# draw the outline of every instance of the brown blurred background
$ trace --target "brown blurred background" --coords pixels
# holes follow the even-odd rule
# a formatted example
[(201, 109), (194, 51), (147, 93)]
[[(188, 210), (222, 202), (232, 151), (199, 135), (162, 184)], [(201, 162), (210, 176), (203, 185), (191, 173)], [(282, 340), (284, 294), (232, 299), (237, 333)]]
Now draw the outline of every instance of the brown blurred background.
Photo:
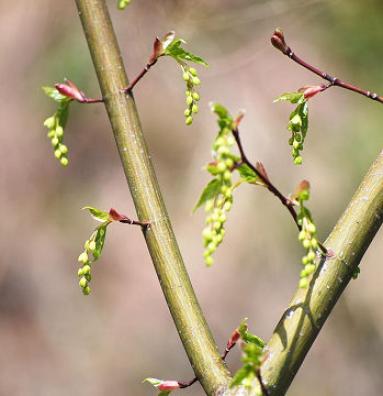
[[(140, 71), (150, 53), (153, 38), (173, 29), (190, 43), (186, 47), (207, 59), (211, 67), (201, 71), (201, 111), (191, 127), (184, 126), (184, 89), (179, 69), (171, 59), (162, 59), (136, 89), (135, 94), (146, 137), (185, 261), (201, 304), (220, 348), (243, 317), (249, 317), (250, 329), (267, 340), (297, 285), (301, 252), (293, 222), (277, 200), (263, 190), (244, 186), (238, 191), (228, 220), (226, 238), (211, 269), (204, 268), (200, 235), (204, 219), (203, 211), (192, 216), (190, 212), (209, 176), (200, 168), (210, 159), (210, 145), (217, 129), (207, 103), (218, 99), (232, 110), (247, 109), (241, 132), (250, 158), (263, 161), (276, 184), (288, 194), (303, 177), (312, 183), (311, 206), (323, 240), (329, 233), (375, 156), (381, 151), (383, 110), (379, 104), (336, 88), (312, 100), (309, 133), (304, 152), (304, 166), (292, 165), (285, 129), (291, 106), (271, 103), (279, 93), (322, 81), (286, 59), (269, 44), (270, 35), (277, 25), (284, 30), (288, 41), (299, 55), (337, 76), (383, 93), (382, 64), (383, 55), (382, 0), (258, 0), (160, 1), (134, 0), (125, 12), (118, 11), (113, 0), (109, 5), (130, 78)], [(54, 111), (54, 104), (42, 92), (40, 87), (69, 77), (91, 96), (99, 96), (97, 81), (73, 1), (0, 1), (1, 172), (0, 305), (0, 395), (16, 396), (107, 395), (152, 395), (156, 393), (141, 381), (147, 376), (188, 381), (193, 375), (165, 303), (140, 231), (124, 225), (110, 227), (102, 258), (95, 264), (92, 296), (83, 297), (77, 283), (77, 256), (95, 224), (80, 208), (87, 204), (106, 209), (114, 207), (134, 217), (134, 210), (103, 105), (86, 106), (73, 104), (64, 139), (69, 147), (70, 166), (64, 170), (54, 158), (42, 121)], [(383, 393), (382, 235), (380, 231), (363, 259), (361, 276), (348, 287), (288, 392), (290, 396), (376, 395)], [(240, 365), (239, 351), (233, 351), (227, 362), (233, 371)], [(181, 394), (203, 395), (199, 383)]]

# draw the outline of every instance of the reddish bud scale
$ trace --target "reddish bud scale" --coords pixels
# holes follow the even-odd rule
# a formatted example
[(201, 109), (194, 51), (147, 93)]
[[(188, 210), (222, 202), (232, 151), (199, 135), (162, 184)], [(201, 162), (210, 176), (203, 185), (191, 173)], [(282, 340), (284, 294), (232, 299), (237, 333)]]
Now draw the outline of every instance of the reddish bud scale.
[(112, 207), (109, 212), (110, 219), (114, 221), (120, 221), (127, 220), (127, 218), (126, 216), (119, 213), (114, 209)]
[(180, 388), (180, 384), (176, 381), (172, 380), (167, 380), (169, 381), (164, 381), (156, 387), (160, 390), (163, 391), (170, 391), (175, 390)]
[(59, 93), (60, 92), (63, 95), (71, 99), (76, 100), (80, 102), (84, 102), (85, 98), (81, 91), (76, 87), (74, 83), (68, 81), (67, 79), (67, 84), (62, 83), (58, 84), (55, 84), (55, 87)]
[(326, 89), (326, 85), (322, 84), (323, 85), (311, 86), (305, 86), (299, 89), (299, 92), (303, 92), (304, 96), (304, 97), (306, 100), (312, 97), (325, 90)]
[(227, 347), (226, 345), (227, 350), (228, 350), (232, 349), (240, 338), (240, 334), (237, 328), (232, 334), (230, 338), (227, 343)]
[(282, 30), (276, 29), (273, 34), (271, 38), (271, 42), (273, 46), (282, 52), (283, 54), (288, 55), (290, 52), (291, 51), (288, 45), (286, 44)]

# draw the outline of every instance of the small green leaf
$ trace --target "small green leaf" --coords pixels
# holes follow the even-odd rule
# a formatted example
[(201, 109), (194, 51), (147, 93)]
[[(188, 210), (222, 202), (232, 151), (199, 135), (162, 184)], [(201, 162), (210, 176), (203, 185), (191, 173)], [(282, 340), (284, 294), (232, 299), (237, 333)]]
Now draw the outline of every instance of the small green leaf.
[(211, 111), (215, 113), (220, 119), (225, 119), (229, 118), (231, 119), (230, 115), (227, 109), (222, 105), (218, 103), (210, 103)]
[(106, 222), (102, 224), (95, 230), (96, 236), (95, 234), (94, 240), (96, 245), (94, 251), (92, 252), (95, 260), (97, 260), (101, 255), (102, 250), (104, 245), (106, 235), (107, 227), (109, 223), (110, 222)]
[(147, 382), (154, 386), (156, 386), (160, 385), (163, 381), (159, 379), (148, 377), (143, 380), (143, 382)]
[(239, 172), (242, 180), (248, 183), (252, 184), (256, 184), (259, 178), (253, 169), (252, 169), (246, 164), (241, 164), (237, 169)]
[(274, 100), (274, 102), (284, 101), (288, 101), (293, 104), (301, 102), (303, 99), (304, 101), (304, 94), (301, 92), (288, 92), (290, 93), (285, 93), (281, 95)]
[(208, 65), (206, 61), (200, 57), (184, 50), (181, 46), (185, 41), (181, 39), (174, 39), (165, 49), (164, 55), (172, 56), (175, 60), (180, 61), (187, 61), (199, 64), (206, 66)]
[(59, 93), (59, 91), (54, 87), (47, 86), (43, 86), (42, 88), (45, 94), (57, 102), (66, 101), (70, 100), (65, 96)]
[(90, 213), (93, 218), (97, 221), (101, 222), (110, 221), (110, 217), (108, 212), (105, 212), (93, 207), (90, 206), (86, 206), (81, 209), (87, 209)]
[(131, 3), (131, 0), (118, 0), (117, 3), (117, 5), (118, 9), (123, 10)]
[(209, 200), (210, 200), (216, 197), (220, 192), (220, 190), (223, 182), (217, 179), (212, 179), (208, 184), (203, 191), (198, 201), (193, 210), (193, 212), (196, 210)]
[(235, 374), (230, 384), (230, 387), (233, 387), (241, 385), (245, 378), (252, 374), (252, 369), (251, 365), (245, 365), (239, 369)]

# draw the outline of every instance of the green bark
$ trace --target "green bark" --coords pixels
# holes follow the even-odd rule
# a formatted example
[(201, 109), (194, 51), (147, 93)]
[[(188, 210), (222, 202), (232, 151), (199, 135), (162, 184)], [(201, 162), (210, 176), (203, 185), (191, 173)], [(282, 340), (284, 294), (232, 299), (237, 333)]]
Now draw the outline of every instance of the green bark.
[(328, 316), (343, 291), (351, 279), (353, 273), (359, 264), (365, 252), (382, 223), (383, 215), (383, 153), (382, 151), (369, 170), (345, 211), (326, 241), (324, 246), (335, 253), (334, 257), (322, 260), (308, 288), (298, 290), (288, 308), (284, 313), (273, 334), (267, 346), (267, 357), (262, 367), (261, 374), (264, 382), (267, 386), (271, 395), (284, 395)]
[(226, 385), (230, 376), (220, 356), (195, 295), (175, 238), (150, 159), (144, 138), (133, 96), (123, 94), (121, 90), (129, 84), (108, 11), (104, 0), (75, 0), (99, 81), (108, 114), (123, 167), (140, 221), (150, 221), (151, 225), (144, 235), (165, 297), (179, 334), (195, 373), (208, 395), (213, 395)]

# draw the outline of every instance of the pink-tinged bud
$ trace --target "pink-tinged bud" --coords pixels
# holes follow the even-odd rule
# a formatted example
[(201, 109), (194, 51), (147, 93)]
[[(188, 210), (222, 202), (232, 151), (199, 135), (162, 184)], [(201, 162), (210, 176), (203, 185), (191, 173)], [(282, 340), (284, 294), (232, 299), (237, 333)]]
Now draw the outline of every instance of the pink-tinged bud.
[(314, 96), (323, 91), (327, 88), (326, 85), (322, 84), (323, 85), (311, 86), (305, 86), (299, 89), (299, 92), (303, 92), (305, 100), (306, 99), (308, 99)]
[(85, 97), (85, 96), (73, 82), (69, 80), (65, 80), (65, 83), (63, 83), (55, 84), (55, 88), (63, 95), (71, 99), (76, 100), (80, 102), (84, 102), (86, 98)]
[(291, 51), (288, 45), (286, 44), (283, 32), (279, 29), (276, 29), (273, 34), (271, 38), (271, 42), (273, 46), (282, 52), (283, 54), (288, 55)]
[(112, 207), (109, 212), (109, 217), (110, 215), (111, 220), (116, 221), (128, 220), (126, 216), (119, 213), (114, 209)]
[(170, 391), (175, 390), (180, 388), (180, 384), (176, 381), (172, 380), (162, 381), (159, 385), (156, 386), (159, 390), (164, 391)]
[(226, 349), (228, 350), (232, 349), (240, 338), (240, 334), (238, 329), (235, 329), (227, 343)]

